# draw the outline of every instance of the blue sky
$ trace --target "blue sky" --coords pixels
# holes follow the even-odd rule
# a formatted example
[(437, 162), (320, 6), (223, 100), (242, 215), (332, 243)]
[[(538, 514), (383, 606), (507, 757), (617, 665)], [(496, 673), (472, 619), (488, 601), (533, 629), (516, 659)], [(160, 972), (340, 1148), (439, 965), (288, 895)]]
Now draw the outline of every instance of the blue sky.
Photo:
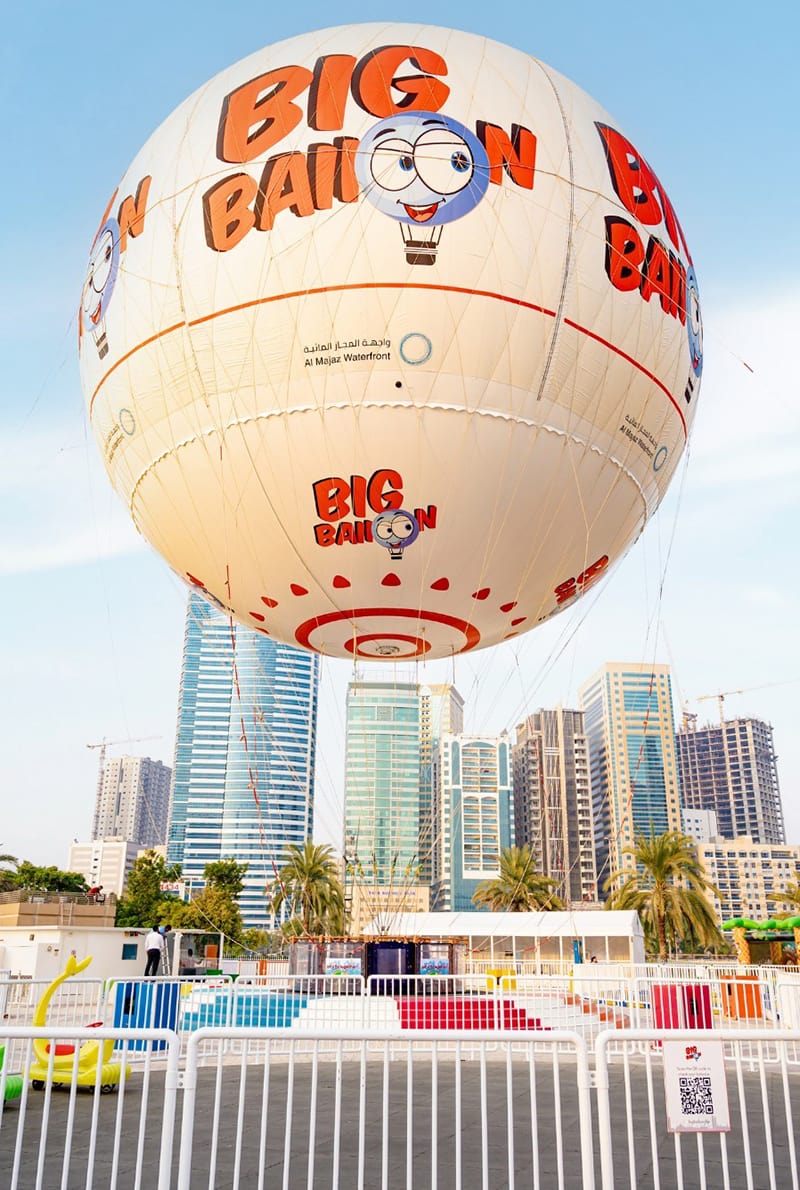
[[(658, 660), (672, 665), (675, 702), (714, 720), (718, 704), (697, 697), (733, 689), (726, 711), (761, 716), (774, 724), (789, 841), (800, 842), (800, 567), (797, 559), (800, 452), (800, 408), (795, 354), (800, 322), (800, 237), (797, 232), (799, 74), (795, 60), (800, 22), (794, 3), (772, 5), (768, 23), (753, 4), (700, 5), (679, 2), (667, 7), (574, 3), (538, 9), (524, 4), (432, 4), (412, 17), (480, 33), (522, 48), (575, 80), (607, 108), (656, 169), (676, 206), (694, 257), (703, 299), (706, 354), (703, 387), (689, 455), (661, 509), (621, 568), (571, 612), (518, 641), (456, 661), (455, 680), (467, 700), (467, 729), (499, 732), (542, 705), (573, 703), (580, 683), (604, 660)], [(6, 15), (0, 65), (7, 161), (0, 197), (2, 256), (0, 339), (0, 577), (3, 850), (41, 862), (65, 864), (71, 839), (88, 837), (98, 761), (88, 742), (156, 737), (128, 748), (172, 761), (186, 591), (133, 531), (103, 472), (87, 425), (78, 376), (76, 314), (89, 246), (108, 196), (138, 148), (178, 103), (213, 74), (263, 45), (331, 23), (331, 7), (148, 2), (113, 10), (89, 0), (80, 6), (33, 2)], [(335, 840), (339, 826), (346, 662), (323, 662), (317, 835)], [(337, 5), (336, 23), (403, 17), (388, 4)], [(413, 672), (422, 681), (441, 680), (453, 671), (429, 665)]]

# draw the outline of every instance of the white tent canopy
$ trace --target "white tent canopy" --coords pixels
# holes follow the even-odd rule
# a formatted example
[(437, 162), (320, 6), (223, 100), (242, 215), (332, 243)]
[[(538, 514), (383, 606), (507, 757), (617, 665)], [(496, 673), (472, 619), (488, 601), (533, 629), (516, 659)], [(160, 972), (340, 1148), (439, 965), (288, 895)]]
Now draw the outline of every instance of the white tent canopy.
[(576, 941), (583, 959), (588, 962), (593, 956), (600, 962), (644, 962), (644, 937), (638, 915), (633, 911), (586, 910), (571, 912), (439, 912), (377, 915), (365, 928), (364, 934), (370, 936), (465, 939), (473, 955), (491, 960), (574, 961)]

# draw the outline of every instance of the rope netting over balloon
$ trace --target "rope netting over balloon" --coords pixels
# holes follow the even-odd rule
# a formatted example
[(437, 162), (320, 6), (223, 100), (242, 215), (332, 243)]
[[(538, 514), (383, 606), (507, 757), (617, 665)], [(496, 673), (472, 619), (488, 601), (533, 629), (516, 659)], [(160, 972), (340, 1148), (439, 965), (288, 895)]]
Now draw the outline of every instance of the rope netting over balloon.
[[(164, 552), (197, 557), (197, 564), (177, 566), (235, 608), (237, 617), (267, 633), (297, 610), (296, 638), (324, 653), (349, 648), (363, 657), (391, 649), (405, 656), (423, 655), (453, 632), (459, 648), (472, 648), (486, 633), (475, 626), (501, 615), (506, 640), (551, 614), (553, 591), (533, 581), (542, 569), (553, 574), (558, 606), (581, 593), (626, 546), (632, 525), (608, 527), (604, 551), (591, 544), (613, 505), (632, 503), (640, 526), (652, 502), (633, 475), (637, 448), (623, 438), (612, 453), (601, 425), (584, 415), (587, 396), (566, 362), (578, 343), (603, 345), (591, 384), (599, 392), (621, 359), (635, 381), (660, 388), (664, 409), (651, 424), (683, 414), (664, 383), (623, 342), (613, 343), (615, 290), (609, 285), (595, 301), (594, 320), (609, 326), (603, 333), (577, 315), (576, 293), (587, 292), (576, 248), (577, 231), (596, 262), (606, 252), (603, 219), (589, 220), (575, 208), (600, 203), (623, 216), (624, 203), (577, 171), (573, 141), (574, 103), (569, 85), (533, 59), (508, 51), (513, 67), (501, 88), (508, 111), (540, 110), (532, 101), (542, 90), (549, 98), (553, 142), (544, 153), (544, 132), (536, 134), (476, 121), (480, 137), (448, 116), (421, 118), (421, 129), (400, 112), (392, 129), (376, 125), (338, 147), (298, 140), (289, 153), (266, 159), (254, 208), (263, 222), (233, 246), (209, 233), (209, 197), (230, 176), (228, 151), (220, 161), (200, 155), (199, 134), (215, 110), (216, 82), (201, 89), (168, 124), (174, 170), (166, 178), (122, 184), (118, 223), (127, 209), (125, 250), (120, 232), (116, 280), (128, 323), (156, 329), (109, 364), (91, 389), (90, 404), (109, 401), (122, 371), (147, 367), (154, 373), (142, 417), (147, 423), (149, 461), (142, 459), (126, 494), (135, 519)], [(402, 414), (406, 460), (426, 458), (428, 471), (487, 480), (485, 506), (468, 550), (437, 565), (436, 550), (424, 566), (392, 565), (370, 578), (376, 606), (369, 606), (358, 574), (366, 551), (348, 546), (332, 574), (330, 549), (308, 549), (297, 534), (295, 512), (309, 478), (303, 443), (313, 452), (316, 474), (334, 476), (374, 466), (377, 424), (383, 452), (399, 441), (389, 427)], [(403, 175), (439, 175), (445, 166), (459, 182), (435, 207), (447, 234), (424, 270), (389, 246), (386, 193), (403, 193)], [(411, 330), (426, 351), (356, 352), (347, 366), (319, 343), (296, 350), (307, 330), (375, 319), (401, 336), (414, 316), (425, 319), (436, 303), (439, 339)], [(351, 168), (358, 185), (344, 196), (342, 175), (334, 185), (335, 199), (306, 211), (287, 158), (300, 170), (302, 153), (309, 168)], [(333, 53), (345, 34), (331, 30), (317, 38), (313, 103), (335, 105), (346, 59)], [(482, 40), (430, 30), (445, 56), (473, 53), (478, 77), (497, 70), (501, 48)], [(149, 225), (159, 220), (175, 266), (168, 282), (137, 287), (134, 280), (163, 259), (146, 246)], [(400, 55), (369, 57), (372, 84), (389, 95)], [(542, 465), (544, 442), (558, 476), (543, 499), (531, 499), (531, 479)], [(523, 506), (526, 542), (513, 567), (499, 557), (497, 543), (516, 535)], [(260, 521), (284, 553), (279, 575), (259, 539)], [(526, 292), (497, 278), (499, 258), (516, 262)], [(117, 455), (140, 433), (136, 414), (126, 408)], [(425, 223), (431, 209), (404, 202), (402, 228)], [(198, 254), (196, 212), (206, 209), (206, 255)], [(220, 118), (226, 126), (243, 93), (233, 88)], [(507, 395), (534, 379), (534, 404)], [(414, 143), (410, 154), (399, 151), (399, 124)], [(608, 422), (621, 421), (627, 381)], [(426, 542), (444, 539), (441, 524), (428, 524)], [(605, 457), (608, 472), (596, 491), (596, 461)], [(570, 532), (553, 538), (551, 524), (570, 520)], [(262, 594), (241, 595), (253, 572)], [(651, 348), (665, 330), (641, 334)], [(463, 241), (462, 211), (474, 228)], [(251, 175), (243, 170), (235, 176), (246, 191)], [(147, 518), (150, 504), (161, 509), (155, 525)], [(546, 241), (531, 231), (541, 224), (548, 227)], [(543, 356), (529, 369), (525, 351)], [(353, 475), (352, 512), (360, 501)], [(368, 518), (351, 532), (371, 532)], [(304, 600), (314, 611), (301, 621)], [(354, 72), (354, 96), (364, 80)], [(524, 377), (511, 376), (521, 359)]]
[[(90, 415), (113, 482), (138, 526), (175, 571), (227, 615), (238, 728), (261, 865), (277, 869), (272, 824), (290, 820), (269, 780), (269, 755), (285, 746), (260, 702), (289, 715), (295, 693), (243, 691), (239, 624), (265, 638), (352, 661), (354, 696), (367, 685), (363, 662), (405, 663), (421, 691), (438, 656), (462, 684), (465, 704), (478, 708), (495, 670), (505, 665), (503, 728), (527, 719), (538, 691), (564, 659), (605, 578), (654, 514), (685, 448), (702, 366), (702, 330), (691, 256), (665, 189), (642, 155), (587, 95), (539, 61), (479, 37), (426, 27), (384, 24), (331, 29), (264, 50), (201, 87), (155, 134), (119, 185), (93, 246), (80, 323), (82, 363)], [(401, 791), (388, 788), (388, 855), (350, 856), (352, 877), (375, 888), (379, 878), (404, 891), (444, 848), (446, 825), (423, 807), (413, 854), (401, 853), (396, 840), (408, 838)], [(524, 633), (558, 614), (555, 641), (532, 673)], [(655, 656), (670, 537), (641, 656)], [(348, 720), (347, 733), (364, 757), (376, 755), (366, 722), (360, 730)], [(640, 748), (618, 828), (633, 806), (643, 753)]]

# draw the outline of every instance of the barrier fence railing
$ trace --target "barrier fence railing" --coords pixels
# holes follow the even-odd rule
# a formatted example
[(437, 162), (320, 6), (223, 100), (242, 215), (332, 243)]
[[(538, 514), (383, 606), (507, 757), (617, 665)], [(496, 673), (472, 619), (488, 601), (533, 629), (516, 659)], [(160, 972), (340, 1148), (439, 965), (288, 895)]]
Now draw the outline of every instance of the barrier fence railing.
[(757, 1190), (800, 1190), (795, 1124), (800, 1106), (800, 1073), (792, 1060), (793, 1034), (777, 1029), (603, 1029), (595, 1036), (592, 1060), (584, 1037), (570, 1030), (500, 1036), (496, 1030), (215, 1028), (199, 1028), (189, 1035), (182, 1060), (175, 1031), (147, 1029), (0, 1026), (0, 1044), (22, 1055), (20, 1066), (0, 1066), (0, 1186), (16, 1189), (106, 1185), (112, 1190), (168, 1190), (207, 1185), (216, 1189), (310, 1187), (490, 1190), (499, 1185), (547, 1190), (565, 1187), (700, 1187)]
[[(180, 1046), (178, 1036), (170, 1030), (123, 1030), (105, 1027), (83, 1028), (49, 1025), (43, 1028), (1, 1026), (0, 1045), (5, 1049), (0, 1076), (0, 1185), (10, 1190), (34, 1187), (38, 1190), (79, 1185), (91, 1188), (94, 1182), (140, 1190), (170, 1190)], [(145, 1059), (134, 1069), (129, 1062), (136, 1047), (144, 1049)], [(9, 1050), (17, 1053), (16, 1065), (9, 1058)]]
[[(800, 1063), (800, 977), (781, 968), (743, 970), (670, 966), (638, 968), (634, 976), (614, 964), (583, 964), (562, 975), (478, 974), (455, 976), (427, 975), (301, 975), (277, 974), (241, 977), (203, 975), (121, 979), (110, 981), (72, 979), (58, 989), (46, 1012), (48, 1025), (103, 1024), (123, 1028), (165, 1028), (177, 1031), (184, 1045), (193, 1031), (207, 1027), (283, 1027), (298, 1032), (352, 1028), (415, 1031), (426, 1029), (490, 1029), (502, 1033), (545, 1033), (562, 1029), (579, 1033), (591, 1052), (598, 1034), (606, 1029), (654, 1028), (784, 1029), (798, 1033), (798, 1043), (789, 1048), (787, 1061)], [(36, 1005), (48, 985), (41, 981), (0, 980), (0, 1004), (4, 1004), (4, 1024), (31, 1026)]]
[[(490, 1190), (497, 1186), (595, 1187), (589, 1071), (585, 1046), (575, 1034), (553, 1033), (547, 1053), (530, 1043), (524, 1051), (495, 1052), (496, 1033), (460, 1030), (450, 1035), (424, 1030), (414, 1034), (373, 1030), (313, 1031), (291, 1041), (287, 1055), (285, 1034), (281, 1030), (201, 1029), (190, 1037), (186, 1050), (178, 1180), (178, 1190), (200, 1185), (230, 1188), (320, 1186), (351, 1188), (402, 1186), (422, 1190), (442, 1185)], [(242, 1059), (231, 1065), (231, 1045)]]
[[(96, 1021), (102, 1017), (106, 985), (104, 980), (72, 978), (56, 989), (48, 1008), (48, 1020), (55, 1024)], [(30, 1025), (38, 1002), (50, 986), (51, 980), (20, 979), (10, 976), (0, 978), (0, 1017), (6, 1025)]]
[[(47, 1007), (46, 1026), (83, 1026), (103, 1024), (129, 1028), (166, 1028), (180, 1031), (197, 1027), (197, 1015), (204, 998), (214, 1000), (221, 987), (226, 1005), (233, 985), (230, 976), (183, 976), (137, 977), (107, 980), (71, 978), (59, 987)], [(44, 980), (20, 980), (0, 979), (0, 1016), (4, 1025), (32, 1026), (35, 1009), (51, 983)], [(227, 1023), (229, 1015), (223, 1015), (223, 1022)]]
[(595, 1075), (602, 1190), (623, 1186), (674, 1187), (692, 1186), (755, 1190), (799, 1190), (795, 1127), (800, 1100), (800, 1076), (789, 1064), (790, 1039), (783, 1031), (744, 1029), (734, 1030), (632, 1030), (598, 1035), (595, 1054)]
[[(655, 1028), (772, 1029), (800, 1030), (800, 980), (776, 978), (776, 973), (743, 974), (712, 971), (682, 979), (672, 972), (667, 979), (659, 972), (630, 979), (617, 971), (587, 966), (568, 976), (502, 976), (498, 981), (498, 998), (514, 1004), (542, 1028), (566, 1028), (579, 1032), (591, 1050), (599, 1033), (606, 1029)], [(790, 1044), (788, 1061), (800, 1061), (800, 1045)]]

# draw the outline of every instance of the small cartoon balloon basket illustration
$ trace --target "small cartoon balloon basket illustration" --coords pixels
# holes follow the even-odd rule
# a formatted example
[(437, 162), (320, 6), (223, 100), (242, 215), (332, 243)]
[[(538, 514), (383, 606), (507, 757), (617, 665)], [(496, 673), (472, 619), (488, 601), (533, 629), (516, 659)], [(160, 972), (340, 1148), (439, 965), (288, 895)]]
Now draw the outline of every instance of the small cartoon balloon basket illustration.
[(403, 238), (407, 263), (414, 265), (434, 265), (442, 232), (442, 227), (434, 228), (434, 233), (430, 239), (419, 239), (413, 238), (407, 225), (401, 223), (401, 231)]
[(120, 255), (120, 229), (116, 219), (109, 218), (99, 231), (92, 248), (82, 298), (82, 314), (86, 330), (90, 331), (101, 360), (107, 355), (108, 351), (105, 316), (110, 302), (118, 272)]
[(374, 539), (380, 545), (389, 550), (391, 560), (401, 560), (405, 549), (415, 541), (419, 534), (419, 525), (415, 516), (404, 509), (379, 514), (375, 519), (372, 528)]
[[(458, 121), (434, 113), (422, 111), (394, 115), (376, 124), (362, 140), (357, 161), (357, 173), (366, 197), (379, 210), (400, 223), (407, 263), (414, 265), (431, 265), (435, 263), (443, 226), (469, 213), (485, 195), (489, 180), (489, 165), (486, 150), (474, 134)], [(420, 237), (422, 228), (428, 233)]]

